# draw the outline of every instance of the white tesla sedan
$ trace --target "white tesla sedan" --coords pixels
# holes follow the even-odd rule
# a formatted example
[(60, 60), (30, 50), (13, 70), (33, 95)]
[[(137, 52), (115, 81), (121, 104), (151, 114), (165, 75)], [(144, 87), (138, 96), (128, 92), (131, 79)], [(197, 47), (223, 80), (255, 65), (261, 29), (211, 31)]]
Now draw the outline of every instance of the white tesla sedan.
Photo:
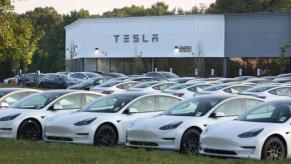
[(291, 109), (291, 100), (282, 100), (278, 101), (270, 102), (261, 105), (241, 115), (235, 120), (210, 126), (202, 133), (200, 140), (200, 153), (210, 155), (227, 157), (244, 158), (260, 159), (277, 160), (281, 160), (287, 157), (291, 157), (291, 138), (290, 134), (291, 128), (291, 121), (290, 117)]
[(156, 81), (154, 82), (149, 82), (138, 84), (130, 88), (129, 87), (129, 91), (137, 91), (153, 93), (160, 93), (164, 90), (172, 86), (177, 85), (177, 83), (169, 82), (164, 82)]
[(140, 82), (132, 81), (109, 81), (107, 82), (106, 82), (100, 85), (94, 87), (90, 90), (93, 91), (98, 92), (104, 94), (110, 94), (122, 92), (127, 90), (133, 86), (139, 83)]
[(239, 94), (248, 89), (252, 88), (252, 85), (248, 84), (245, 84), (233, 82), (234, 83), (225, 83), (212, 86), (210, 86), (195, 94), (197, 95), (214, 94), (229, 94), (234, 95)]
[(21, 99), (32, 94), (37, 93), (42, 91), (40, 90), (24, 88), (1, 88), (0, 91), (0, 108), (7, 108), (12, 105), (14, 104)]
[(291, 86), (289, 85), (279, 85), (279, 86), (275, 84), (276, 85), (272, 84), (274, 85), (266, 85), (258, 86), (254, 88), (249, 89), (241, 93), (243, 93), (244, 94), (257, 96), (257, 97), (265, 99), (267, 101), (279, 100), (282, 99), (291, 98)]
[(43, 134), (43, 128), (48, 118), (57, 115), (69, 113), (78, 110), (93, 100), (100, 98), (101, 94), (83, 91), (61, 90), (55, 90), (53, 91), (48, 91), (34, 94), (24, 98), (19, 101), (13, 105), (7, 110), (0, 111), (0, 138), (24, 139), (37, 140), (41, 139)]
[(201, 96), (182, 102), (161, 114), (161, 115), (149, 118), (141, 119), (137, 120), (131, 124), (127, 130), (127, 140), (126, 145), (133, 147), (142, 147), (163, 149), (178, 150), (185, 152), (190, 152), (196, 154), (198, 151), (199, 137), (201, 133), (207, 125), (234, 119), (243, 112), (263, 102), (263, 100), (257, 98), (245, 96), (219, 95), (208, 95), (206, 96)]
[(193, 82), (195, 83), (187, 83), (173, 86), (169, 88), (164, 90), (163, 92), (166, 93), (171, 94), (176, 96), (181, 97), (185, 99), (193, 98), (193, 97), (196, 93), (201, 91), (205, 88), (212, 86), (213, 84), (205, 82), (206, 83), (197, 82)]
[(112, 146), (116, 144), (125, 144), (125, 135), (127, 126), (133, 121), (137, 119), (156, 115), (182, 100), (178, 97), (164, 94), (155, 94), (136, 92), (125, 92), (110, 95), (99, 99), (95, 101), (78, 112), (58, 117), (52, 118), (48, 123), (45, 129), (45, 141), (78, 143), (83, 144), (91, 144), (107, 146)]

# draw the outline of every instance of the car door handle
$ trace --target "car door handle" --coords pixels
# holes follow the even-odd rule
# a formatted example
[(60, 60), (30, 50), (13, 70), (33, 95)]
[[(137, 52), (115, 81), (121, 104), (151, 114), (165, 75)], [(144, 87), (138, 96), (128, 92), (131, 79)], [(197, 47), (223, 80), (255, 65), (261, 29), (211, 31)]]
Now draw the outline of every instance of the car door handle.
[(46, 117), (47, 116), (41, 116), (42, 119)]

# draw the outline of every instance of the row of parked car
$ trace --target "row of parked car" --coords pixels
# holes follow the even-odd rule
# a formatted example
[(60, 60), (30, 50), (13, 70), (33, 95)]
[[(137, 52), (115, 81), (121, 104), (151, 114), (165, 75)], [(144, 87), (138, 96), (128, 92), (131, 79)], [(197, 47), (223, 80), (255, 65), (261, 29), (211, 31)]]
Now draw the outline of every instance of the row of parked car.
[[(60, 142), (106, 146), (121, 144), (131, 147), (156, 148), (216, 156), (242, 158), (280, 160), (291, 156), (291, 138), (290, 134), (291, 128), (291, 87), (289, 78), (291, 74), (285, 74), (277, 76), (259, 77), (244, 76), (235, 78), (196, 78), (192, 77), (180, 78), (170, 72), (152, 72), (152, 74), (169, 75), (160, 77), (149, 74), (131, 77), (126, 76), (113, 78), (106, 76), (90, 78), (76, 85), (68, 86), (66, 90), (51, 90), (43, 91), (34, 89), (18, 88), (0, 88), (0, 104), (3, 110), (0, 111), (0, 137), (5, 138), (38, 140), (43, 139), (48, 142)], [(93, 83), (97, 78), (100, 83)]]

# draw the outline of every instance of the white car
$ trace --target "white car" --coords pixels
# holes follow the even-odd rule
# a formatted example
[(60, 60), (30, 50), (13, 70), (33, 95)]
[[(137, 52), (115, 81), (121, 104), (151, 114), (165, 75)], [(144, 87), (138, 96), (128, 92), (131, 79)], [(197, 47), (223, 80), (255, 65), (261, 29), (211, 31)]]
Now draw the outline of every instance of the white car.
[(200, 92), (205, 88), (212, 86), (212, 84), (211, 83), (203, 82), (205, 83), (198, 82), (194, 82), (196, 83), (187, 83), (174, 86), (164, 90), (163, 92), (166, 93), (171, 94), (176, 96), (181, 97), (185, 99), (193, 98), (194, 95), (198, 92)]
[(197, 95), (214, 94), (229, 94), (234, 95), (239, 94), (248, 89), (252, 88), (252, 85), (247, 84), (229, 83), (222, 83), (224, 84), (213, 85), (215, 86), (210, 86), (195, 94)]
[(285, 85), (279, 85), (281, 86), (273, 85), (261, 85), (263, 86), (258, 86), (247, 90), (243, 92), (242, 93), (242, 94), (251, 95), (261, 98), (265, 99), (267, 101), (279, 100), (282, 99), (291, 98), (291, 86)]
[(156, 115), (179, 102), (181, 99), (175, 96), (163, 94), (155, 94), (136, 92), (126, 92), (122, 93), (119, 93), (106, 96), (95, 101), (78, 112), (63, 116), (52, 118), (48, 123), (45, 129), (45, 141), (62, 142), (66, 142), (84, 144), (90, 144), (108, 146), (112, 146), (116, 144), (124, 144), (126, 136), (125, 135), (128, 125), (133, 121), (137, 119)]
[(291, 138), (290, 134), (291, 128), (291, 121), (290, 117), (291, 109), (291, 100), (282, 100), (265, 103), (241, 115), (235, 120), (223, 123), (221, 123), (209, 126), (201, 135), (200, 142), (201, 143), (199, 152), (202, 154), (218, 156), (237, 158), (265, 159), (270, 160), (281, 160), (287, 157), (291, 157)]
[(149, 82), (138, 84), (130, 88), (129, 87), (129, 91), (137, 91), (153, 93), (160, 93), (164, 90), (172, 86), (177, 85), (176, 83), (170, 82), (161, 82), (155, 81), (157, 82)]
[(46, 122), (48, 118), (57, 115), (70, 113), (74, 111), (80, 110), (83, 106), (100, 97), (101, 94), (83, 91), (61, 90), (55, 90), (53, 91), (48, 91), (34, 94), (26, 97), (22, 99), (10, 107), (9, 109), (0, 111), (0, 138), (23, 139), (38, 140), (42, 138), (43, 134), (43, 129)]
[(110, 94), (122, 92), (127, 90), (135, 85), (139, 83), (140, 82), (132, 81), (109, 81), (107, 82), (106, 82), (100, 85), (96, 86), (92, 88), (91, 87), (91, 91), (100, 92), (98, 93), (106, 94)]
[(36, 93), (41, 92), (40, 90), (24, 88), (0, 88), (0, 108), (7, 108), (12, 105), (14, 104), (21, 99), (32, 94)]
[(198, 152), (199, 144), (199, 137), (201, 133), (208, 125), (220, 122), (234, 119), (243, 112), (248, 110), (257, 105), (263, 103), (263, 100), (256, 98), (244, 96), (218, 95), (207, 95), (198, 97), (184, 101), (164, 112), (161, 115), (149, 118), (141, 119), (137, 120), (131, 124), (127, 130), (127, 146), (136, 147), (156, 148), (160, 149), (179, 150), (196, 154)]

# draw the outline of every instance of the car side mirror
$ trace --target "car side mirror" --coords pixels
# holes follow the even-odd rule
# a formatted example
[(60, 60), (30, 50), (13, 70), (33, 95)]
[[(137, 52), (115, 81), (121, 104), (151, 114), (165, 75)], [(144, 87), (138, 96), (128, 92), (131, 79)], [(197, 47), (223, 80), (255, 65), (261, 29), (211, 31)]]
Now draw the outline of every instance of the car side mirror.
[(133, 114), (139, 112), (134, 108), (128, 108), (122, 113), (127, 114)]
[(5, 102), (3, 102), (0, 104), (0, 108), (9, 108), (9, 104)]
[(64, 108), (60, 105), (54, 105), (52, 106), (47, 110), (53, 111), (60, 110), (61, 110)]
[(224, 113), (220, 112), (215, 112), (211, 113), (209, 117), (212, 118), (224, 117), (225, 116)]

